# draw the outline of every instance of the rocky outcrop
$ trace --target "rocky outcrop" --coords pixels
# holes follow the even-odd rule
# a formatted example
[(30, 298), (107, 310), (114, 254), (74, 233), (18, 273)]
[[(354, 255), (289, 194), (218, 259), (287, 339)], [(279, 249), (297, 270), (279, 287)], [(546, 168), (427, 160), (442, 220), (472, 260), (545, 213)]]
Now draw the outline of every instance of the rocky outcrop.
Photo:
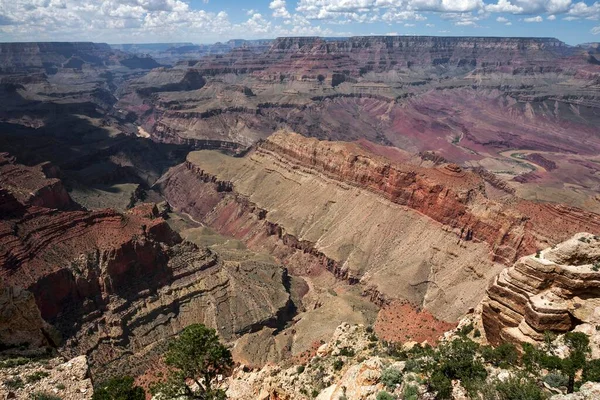
[(0, 283), (0, 342), (5, 350), (13, 348), (18, 348), (22, 346), (28, 347), (39, 348), (46, 346), (58, 346), (60, 343), (60, 338), (57, 333), (47, 322), (42, 319), (34, 297), (32, 293), (17, 287), (6, 286)]
[(38, 206), (48, 208), (67, 210), (75, 208), (76, 206), (71, 199), (62, 183), (58, 178), (59, 172), (57, 168), (48, 163), (44, 163), (33, 167), (28, 167), (15, 163), (15, 158), (5, 153), (0, 153), (0, 186), (9, 193), (20, 203), (25, 206)]
[(483, 303), (482, 319), (488, 340), (495, 345), (504, 341), (517, 342), (543, 342), (545, 331), (564, 333), (586, 324), (596, 326), (598, 318), (595, 311), (600, 293), (600, 237), (589, 234), (579, 234), (566, 242), (539, 252), (535, 255), (523, 257), (511, 267), (502, 271), (489, 288)]
[[(93, 396), (93, 385), (90, 375), (88, 360), (86, 356), (79, 356), (69, 360), (59, 357), (40, 360), (29, 360), (21, 358), (20, 361), (26, 363), (22, 365), (0, 369), (0, 398), (25, 400), (45, 395), (49, 398), (59, 398), (63, 400), (90, 400)], [(11, 388), (4, 382), (18, 380), (24, 383), (22, 388)]]
[(205, 80), (197, 70), (190, 69), (162, 68), (157, 68), (140, 78), (131, 82), (130, 89), (135, 91), (142, 96), (147, 96), (153, 93), (159, 92), (180, 91), (186, 91), (200, 89), (206, 84)]

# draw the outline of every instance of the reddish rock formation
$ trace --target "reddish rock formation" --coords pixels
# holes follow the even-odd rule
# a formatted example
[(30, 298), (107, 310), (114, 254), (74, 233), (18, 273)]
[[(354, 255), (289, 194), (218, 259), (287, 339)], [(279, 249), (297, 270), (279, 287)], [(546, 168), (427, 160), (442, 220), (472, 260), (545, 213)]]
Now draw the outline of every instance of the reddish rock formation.
[(28, 167), (15, 164), (15, 159), (6, 153), (0, 153), (0, 186), (5, 190), (11, 193), (14, 198), (24, 206), (37, 206), (56, 209), (73, 209), (75, 205), (70, 198), (62, 183), (58, 178), (59, 171), (49, 163), (45, 163), (32, 167)]
[(474, 239), (489, 243), (496, 259), (509, 264), (522, 255), (535, 251), (539, 243), (556, 243), (579, 231), (600, 232), (600, 215), (565, 206), (519, 201), (516, 207), (487, 200), (483, 180), (478, 175), (461, 170), (459, 166), (448, 164), (440, 168), (423, 168), (393, 162), (366, 152), (354, 145), (320, 141), (293, 134), (280, 133), (270, 137), (260, 148), (288, 158), (294, 163), (299, 163), (327, 174), (333, 178), (369, 189), (396, 203), (410, 207), (459, 232), (461, 239), (469, 240)]
[[(123, 214), (108, 209), (99, 211), (64, 211), (30, 204), (55, 205), (54, 196), (29, 196), (14, 184), (24, 180), (32, 188), (62, 188), (58, 180), (46, 178), (39, 168), (28, 168), (14, 163), (6, 156), (7, 162), (1, 167), (10, 173), (0, 181), (0, 209), (3, 213), (0, 223), (0, 304), (11, 304), (0, 319), (0, 337), (14, 335), (13, 345), (26, 342), (32, 347), (43, 345), (61, 346), (62, 352), (73, 356), (84, 353), (89, 355), (94, 373), (131, 372), (141, 373), (161, 350), (164, 341), (191, 323), (204, 323), (215, 328), (225, 340), (234, 340), (241, 334), (259, 329), (264, 326), (277, 327), (292, 315), (285, 271), (277, 265), (253, 260), (249, 253), (237, 259), (229, 255), (224, 256), (183, 241), (159, 214), (157, 207), (151, 204), (142, 204)], [(55, 329), (61, 333), (64, 339), (61, 344)]]

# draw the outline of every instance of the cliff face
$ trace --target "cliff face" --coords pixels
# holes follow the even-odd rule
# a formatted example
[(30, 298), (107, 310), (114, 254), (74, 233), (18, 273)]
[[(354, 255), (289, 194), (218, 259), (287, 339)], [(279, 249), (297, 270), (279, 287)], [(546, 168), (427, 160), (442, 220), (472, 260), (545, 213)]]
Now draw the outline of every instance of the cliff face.
[[(0, 320), (0, 336), (12, 336), (12, 345), (27, 344), (32, 348), (42, 345), (60, 346), (63, 353), (72, 356), (88, 354), (94, 374), (117, 372), (141, 373), (160, 352), (165, 341), (189, 324), (203, 323), (216, 329), (224, 340), (233, 341), (243, 334), (267, 326), (275, 328), (291, 317), (291, 304), (286, 273), (279, 266), (252, 258), (250, 253), (235, 257), (219, 254), (184, 241), (169, 226), (152, 203), (140, 205), (123, 214), (111, 210), (93, 211), (64, 211), (31, 204), (29, 197), (23, 196), (12, 185), (2, 186), (0, 210), (7, 210), (0, 221), (0, 276), (2, 280), (0, 302), (10, 305)], [(12, 182), (19, 181), (16, 177), (34, 173), (26, 167), (10, 162)]]
[(76, 208), (75, 204), (73, 203), (58, 176), (59, 172), (55, 167), (48, 163), (41, 164), (33, 167), (27, 167), (15, 164), (15, 159), (6, 153), (0, 153), (0, 186), (11, 193), (19, 203), (28, 206), (36, 206), (66, 210)]
[(517, 343), (524, 342), (542, 342), (546, 331), (561, 333), (576, 329), (591, 334), (599, 322), (595, 310), (598, 303), (597, 298), (600, 293), (600, 238), (591, 234), (578, 234), (570, 240), (542, 251), (535, 255), (523, 257), (511, 267), (502, 271), (489, 288), (483, 303), (482, 319), (488, 340), (495, 345), (505, 341)]
[(337, 71), (347, 70), (356, 75), (371, 71), (380, 72), (400, 67), (405, 68), (427, 68), (441, 66), (453, 68), (504, 67), (507, 71), (530, 65), (553, 67), (551, 63), (573, 52), (566, 44), (554, 38), (505, 38), (483, 37), (438, 37), (416, 36), (362, 36), (336, 40), (326, 40), (319, 38), (278, 38), (271, 46), (270, 53), (280, 60), (271, 67), (282, 71), (303, 65), (303, 71), (309, 71), (316, 68), (335, 65)]
[[(578, 230), (600, 231), (600, 215), (564, 206), (538, 204), (522, 201), (515, 207), (491, 201), (487, 198), (482, 178), (453, 164), (447, 164), (439, 168), (423, 168), (395, 163), (368, 153), (354, 146), (308, 139), (298, 135), (280, 133), (270, 137), (260, 148), (287, 159), (324, 173), (337, 180), (353, 184), (372, 191), (397, 204), (409, 207), (458, 232), (460, 239), (488, 242), (496, 260), (510, 263), (535, 248), (541, 238), (555, 243)], [(549, 223), (554, 229), (547, 229)]]
[[(577, 231), (587, 229), (600, 232), (600, 219), (598, 215), (563, 206), (532, 203), (515, 199), (505, 202), (489, 201), (481, 177), (450, 164), (434, 168), (424, 168), (392, 162), (352, 144), (319, 141), (288, 133), (276, 133), (245, 158), (233, 158), (207, 151), (191, 153), (186, 164), (172, 170), (159, 181), (163, 193), (172, 205), (225, 234), (240, 238), (254, 248), (268, 251), (280, 258), (293, 274), (312, 276), (325, 268), (341, 279), (375, 288), (373, 298), (401, 298), (423, 306), (442, 319), (454, 319), (481, 300), (488, 281), (502, 267), (494, 262), (508, 264), (544, 243), (557, 243)], [(460, 289), (467, 281), (470, 289)]]
[(86, 63), (97, 66), (105, 65), (112, 50), (108, 44), (85, 42), (33, 42), (29, 43), (0, 43), (0, 71), (7, 72), (25, 69), (28, 70), (45, 70), (50, 71), (62, 66), (71, 67)]

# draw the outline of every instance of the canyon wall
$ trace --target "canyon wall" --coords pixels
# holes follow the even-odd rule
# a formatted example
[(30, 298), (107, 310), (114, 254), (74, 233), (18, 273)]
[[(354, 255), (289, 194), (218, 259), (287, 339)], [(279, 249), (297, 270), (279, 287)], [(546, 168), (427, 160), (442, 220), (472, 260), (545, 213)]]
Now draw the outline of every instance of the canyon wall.
[[(87, 211), (66, 211), (53, 208), (55, 196), (36, 197), (35, 205), (3, 179), (0, 209), (3, 213), (0, 223), (0, 275), (2, 286), (0, 301), (13, 304), (9, 317), (0, 319), (0, 336), (12, 335), (15, 346), (25, 346), (33, 349), (42, 345), (59, 346), (62, 352), (71, 356), (87, 354), (94, 374), (99, 377), (115, 373), (141, 374), (162, 350), (167, 340), (189, 324), (203, 323), (216, 329), (225, 341), (232, 341), (244, 334), (266, 326), (276, 329), (293, 316), (293, 307), (288, 290), (289, 282), (284, 269), (246, 252), (239, 255), (223, 254), (184, 241), (173, 231), (153, 204), (141, 204), (123, 214), (111, 210)], [(6, 156), (4, 168), (11, 167), (10, 182), (18, 182), (33, 173)], [(35, 187), (61, 192), (54, 178), (38, 179)]]
[[(158, 185), (173, 206), (223, 233), (242, 239), (253, 248), (266, 250), (279, 257), (293, 274), (313, 274), (324, 267), (340, 278), (370, 287), (374, 298), (401, 298), (426, 307), (440, 318), (454, 319), (478, 303), (489, 280), (506, 265), (546, 243), (556, 243), (574, 232), (585, 230), (600, 231), (600, 216), (577, 209), (519, 201), (504, 203), (488, 200), (481, 177), (450, 164), (431, 169), (395, 163), (370, 153), (353, 144), (321, 141), (283, 132), (272, 135), (253, 152), (243, 158), (233, 158), (215, 152), (205, 151), (191, 153), (185, 164), (175, 168), (158, 181)], [(469, 289), (461, 287), (468, 283)]]

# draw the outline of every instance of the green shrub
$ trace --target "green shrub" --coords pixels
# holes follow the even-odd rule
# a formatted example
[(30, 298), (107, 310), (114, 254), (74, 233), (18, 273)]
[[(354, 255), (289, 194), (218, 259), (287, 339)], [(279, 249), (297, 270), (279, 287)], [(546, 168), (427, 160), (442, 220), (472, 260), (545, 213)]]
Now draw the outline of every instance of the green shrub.
[(404, 400), (418, 400), (418, 398), (419, 392), (417, 387), (413, 385), (407, 385), (404, 390), (403, 392), (403, 396)]
[(512, 377), (503, 382), (498, 382), (496, 386), (500, 399), (501, 400), (543, 400), (547, 398), (546, 394), (542, 390), (535, 382), (524, 377)]
[(566, 387), (568, 383), (568, 377), (564, 376), (563, 374), (557, 373), (548, 373), (544, 378), (544, 382), (553, 388)]
[(583, 371), (582, 380), (584, 382), (600, 382), (600, 359), (595, 359), (586, 363)]
[(407, 360), (406, 359), (405, 370), (408, 372), (421, 372), (423, 368), (423, 363), (422, 359), (417, 359), (411, 358)]
[(339, 371), (343, 367), (344, 363), (342, 360), (338, 359), (336, 359), (333, 364), (333, 368), (335, 371)]
[(403, 375), (402, 372), (395, 368), (390, 367), (384, 370), (381, 375), (381, 381), (387, 389), (394, 390), (396, 386), (402, 383), (402, 379)]
[(440, 371), (435, 371), (431, 376), (428, 382), (429, 390), (436, 393), (436, 399), (450, 399), (452, 394), (452, 383), (450, 379), (444, 375), (444, 373)]
[(24, 383), (21, 377), (17, 376), (16, 377), (5, 380), (4, 383), (6, 387), (13, 390), (17, 389), (22, 388), (24, 387)]
[(61, 398), (55, 395), (44, 392), (38, 392), (31, 394), (30, 397), (33, 400), (62, 400)]
[(34, 373), (27, 376), (26, 379), (28, 383), (33, 383), (39, 381), (44, 378), (49, 376), (50, 375), (48, 372), (42, 371), (38, 371)]
[(378, 393), (376, 397), (376, 400), (395, 400), (395, 397), (391, 394), (387, 392), (383, 391), (382, 391)]
[(484, 347), (481, 352), (482, 356), (486, 362), (490, 363), (497, 367), (506, 368), (517, 365), (519, 358), (518, 351), (514, 345), (510, 343), (504, 343), (499, 346), (495, 348), (488, 346)]
[(451, 380), (460, 380), (464, 388), (472, 395), (477, 394), (477, 389), (481, 382), (485, 380), (487, 376), (487, 371), (477, 356), (476, 358), (479, 347), (475, 342), (467, 338), (459, 338), (447, 344), (439, 346), (438, 352), (434, 353), (434, 361), (431, 366), (432, 372), (430, 385), (438, 392), (438, 398), (447, 398), (451, 393)]
[(474, 326), (472, 322), (462, 327), (458, 332), (459, 335), (464, 336), (468, 335), (468, 334), (474, 330)]
[(345, 347), (341, 349), (340, 350), (340, 355), (343, 356), (350, 357), (354, 357), (355, 353), (354, 349), (346, 347)]
[(22, 357), (18, 357), (16, 358), (12, 358), (2, 361), (0, 361), (0, 368), (11, 368), (19, 366), (28, 364), (31, 360), (27, 358)]
[(125, 376), (123, 377), (115, 377), (97, 386), (94, 391), (93, 400), (145, 400), (146, 395), (144, 389), (134, 385), (134, 379), (131, 377)]
[(305, 367), (304, 365), (300, 365), (298, 366), (297, 366), (296, 370), (297, 374), (300, 374), (304, 372), (305, 371)]

